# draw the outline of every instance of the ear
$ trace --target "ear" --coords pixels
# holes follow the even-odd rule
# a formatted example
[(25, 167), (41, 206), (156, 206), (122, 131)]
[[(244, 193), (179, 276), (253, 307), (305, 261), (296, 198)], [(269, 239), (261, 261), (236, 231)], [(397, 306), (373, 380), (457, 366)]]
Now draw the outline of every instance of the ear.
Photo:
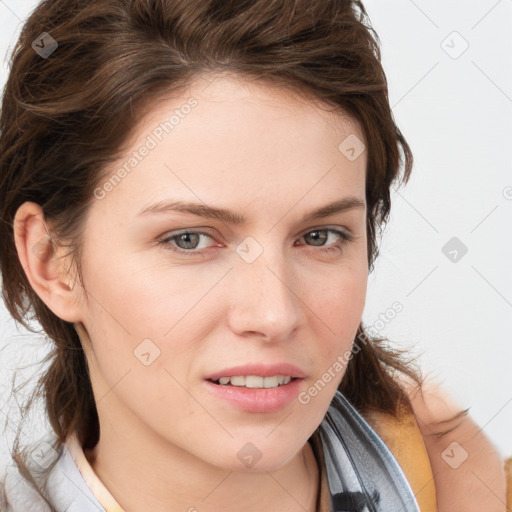
[(32, 287), (41, 299), (56, 316), (68, 322), (79, 322), (82, 318), (79, 306), (79, 292), (81, 287), (72, 282), (74, 277), (69, 275), (68, 270), (71, 259), (65, 256), (65, 248), (59, 247), (51, 237), (46, 224), (43, 211), (38, 204), (31, 202), (25, 202), (18, 208), (13, 223), (15, 244), (21, 264)]

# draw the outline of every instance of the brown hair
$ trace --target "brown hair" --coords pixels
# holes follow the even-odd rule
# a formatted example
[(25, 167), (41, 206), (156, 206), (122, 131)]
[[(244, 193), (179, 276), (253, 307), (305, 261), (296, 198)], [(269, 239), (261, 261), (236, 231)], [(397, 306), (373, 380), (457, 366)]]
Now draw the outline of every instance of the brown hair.
[[(45, 401), (48, 418), (60, 442), (75, 430), (85, 449), (96, 445), (99, 435), (99, 422), (85, 358), (75, 326), (54, 315), (30, 286), (15, 249), (12, 224), (17, 208), (26, 201), (38, 202), (51, 226), (52, 243), (67, 243), (82, 282), (80, 266), (83, 220), (107, 164), (118, 158), (144, 108), (165, 91), (166, 97), (184, 90), (196, 76), (228, 70), (246, 79), (258, 80), (305, 94), (352, 116), (362, 125), (367, 151), (366, 179), (368, 267), (371, 272), (378, 253), (377, 233), (387, 221), (390, 210), (390, 186), (397, 181), (408, 182), (413, 160), (410, 148), (396, 125), (389, 104), (387, 82), (380, 60), (380, 43), (361, 1), (341, 0), (88, 0), (47, 0), (41, 3), (27, 19), (11, 57), (11, 69), (3, 96), (0, 124), (0, 269), (3, 276), (3, 298), (12, 317), (33, 331), (24, 320), (30, 311), (54, 344), (49, 366), (40, 379), (38, 390)], [(420, 374), (381, 338), (369, 337), (360, 323), (354, 352), (339, 389), (358, 409), (375, 408), (395, 415), (399, 404), (408, 401), (393, 375), (396, 370), (420, 382)], [(43, 58), (31, 45), (45, 31), (59, 44), (52, 53)]]

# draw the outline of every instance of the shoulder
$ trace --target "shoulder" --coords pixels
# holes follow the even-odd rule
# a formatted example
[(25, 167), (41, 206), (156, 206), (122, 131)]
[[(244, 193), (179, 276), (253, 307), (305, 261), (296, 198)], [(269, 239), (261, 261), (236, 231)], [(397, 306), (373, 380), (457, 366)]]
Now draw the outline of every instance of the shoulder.
[(402, 380), (401, 384), (411, 402), (413, 413), (417, 421), (428, 455), (435, 483), (439, 512), (462, 510), (467, 512), (485, 510), (489, 512), (505, 512), (506, 484), (503, 458), (481, 428), (473, 420), (468, 412), (457, 405), (440, 384), (432, 381), (425, 381), (421, 388), (407, 380)]
[(0, 470), (0, 512), (51, 512), (50, 504), (41, 493), (42, 488), (47, 495), (49, 490), (45, 485), (53, 478), (63, 476), (57, 471), (63, 448), (51, 434), (36, 442), (32, 442), (23, 447), (18, 456), (23, 461), (21, 469), (12, 457), (8, 464)]
[(26, 479), (19, 471), (15, 464), (11, 463), (7, 468), (4, 468), (0, 478), (0, 512), (18, 512), (30, 510), (32, 512), (49, 512), (50, 510), (42, 499)]

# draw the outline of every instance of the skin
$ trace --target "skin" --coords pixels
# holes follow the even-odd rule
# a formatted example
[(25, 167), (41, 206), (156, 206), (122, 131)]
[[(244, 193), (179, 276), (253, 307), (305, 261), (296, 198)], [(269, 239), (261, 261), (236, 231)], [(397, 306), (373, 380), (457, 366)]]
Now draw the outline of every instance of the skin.
[[(314, 511), (318, 485), (318, 470), (307, 440), (322, 420), (344, 373), (344, 366), (307, 405), (295, 400), (273, 413), (244, 412), (209, 393), (203, 380), (208, 374), (236, 364), (290, 362), (307, 373), (299, 389), (305, 392), (351, 347), (363, 312), (367, 282), (365, 183), (366, 151), (353, 161), (337, 148), (349, 134), (365, 140), (357, 121), (291, 93), (225, 75), (193, 83), (186, 94), (159, 100), (136, 128), (125, 155), (110, 168), (113, 175), (154, 129), (192, 96), (199, 104), (112, 190), (92, 204), (86, 221), (83, 260), (84, 290), (68, 271), (67, 261), (49, 253), (39, 258), (30, 250), (47, 232), (39, 206), (26, 202), (16, 214), (16, 240), (21, 259), (34, 289), (57, 316), (78, 325), (88, 363), (100, 420), (101, 438), (94, 451), (87, 455), (95, 472), (126, 512), (202, 510), (200, 511)], [(182, 213), (171, 212), (137, 217), (138, 211), (154, 202), (171, 199), (198, 202), (231, 210), (247, 218), (247, 224), (233, 224)], [(351, 195), (361, 200), (364, 206), (303, 222), (304, 213)], [(133, 353), (145, 338), (159, 348), (159, 356), (147, 367)], [(165, 245), (156, 242), (185, 229), (205, 230), (209, 236)], [(252, 236), (263, 252), (250, 264), (236, 252), (246, 238)], [(252, 467), (245, 466), (236, 455), (248, 442), (256, 446), (262, 458)], [(169, 247), (202, 252), (203, 256), (177, 255)], [(351, 232), (352, 241), (346, 241), (328, 228)]]

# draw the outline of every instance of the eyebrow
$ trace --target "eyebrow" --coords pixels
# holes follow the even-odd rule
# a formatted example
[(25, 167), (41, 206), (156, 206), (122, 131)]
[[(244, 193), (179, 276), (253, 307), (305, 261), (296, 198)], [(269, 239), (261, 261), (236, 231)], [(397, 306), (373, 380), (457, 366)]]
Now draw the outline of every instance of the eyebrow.
[[(192, 214), (201, 217), (219, 220), (228, 223), (238, 225), (246, 223), (247, 219), (242, 215), (227, 209), (214, 207), (201, 203), (178, 201), (160, 201), (144, 208), (138, 212), (137, 216), (144, 216), (152, 214), (172, 213), (175, 212)], [(354, 196), (348, 196), (346, 197), (315, 209), (308, 212), (302, 217), (301, 222), (327, 217), (334, 214), (360, 208), (365, 208), (365, 202)]]

